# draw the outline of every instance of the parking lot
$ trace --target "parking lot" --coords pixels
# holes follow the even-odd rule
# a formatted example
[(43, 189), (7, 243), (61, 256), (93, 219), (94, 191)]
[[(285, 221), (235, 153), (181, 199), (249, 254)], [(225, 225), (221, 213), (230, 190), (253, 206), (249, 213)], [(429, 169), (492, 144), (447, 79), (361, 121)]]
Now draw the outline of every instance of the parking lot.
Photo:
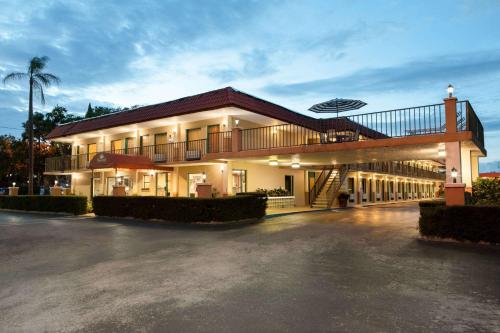
[(0, 212), (0, 332), (150, 331), (155, 332), (472, 332), (500, 332), (500, 249), (495, 246), (424, 241), (417, 238), (418, 207), (413, 203), (325, 212), (311, 212), (272, 218), (256, 225), (227, 229), (143, 225), (138, 223), (97, 218)]

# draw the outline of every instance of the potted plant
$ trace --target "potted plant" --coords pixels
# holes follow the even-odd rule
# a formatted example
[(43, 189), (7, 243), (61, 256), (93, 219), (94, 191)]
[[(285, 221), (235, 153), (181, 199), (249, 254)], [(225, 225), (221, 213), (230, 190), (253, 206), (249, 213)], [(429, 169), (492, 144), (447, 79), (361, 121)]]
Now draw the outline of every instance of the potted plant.
[(349, 198), (350, 197), (348, 193), (344, 192), (340, 192), (338, 196), (339, 207), (343, 208), (347, 207), (347, 205)]

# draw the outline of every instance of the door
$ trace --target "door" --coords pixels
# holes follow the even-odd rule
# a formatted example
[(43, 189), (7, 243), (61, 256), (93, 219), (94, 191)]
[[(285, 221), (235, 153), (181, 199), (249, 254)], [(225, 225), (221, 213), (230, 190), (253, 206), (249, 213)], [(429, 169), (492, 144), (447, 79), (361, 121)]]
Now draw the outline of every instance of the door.
[(218, 124), (216, 125), (211, 125), (207, 127), (207, 136), (208, 152), (213, 153), (219, 152), (219, 148), (220, 144), (219, 139), (220, 136), (217, 134), (220, 132), (220, 128)]
[(247, 178), (247, 170), (233, 169), (232, 173), (233, 183), (233, 193), (239, 193), (246, 192), (247, 190), (246, 180)]
[(188, 197), (196, 197), (196, 190), (197, 184), (202, 183), (203, 183), (203, 174), (201, 173), (191, 173), (193, 174), (188, 174)]
[(199, 151), (200, 149), (200, 140), (202, 139), (201, 134), (201, 128), (196, 128), (192, 129), (187, 129), (186, 132), (186, 141), (188, 141), (188, 143), (187, 150), (192, 151)]

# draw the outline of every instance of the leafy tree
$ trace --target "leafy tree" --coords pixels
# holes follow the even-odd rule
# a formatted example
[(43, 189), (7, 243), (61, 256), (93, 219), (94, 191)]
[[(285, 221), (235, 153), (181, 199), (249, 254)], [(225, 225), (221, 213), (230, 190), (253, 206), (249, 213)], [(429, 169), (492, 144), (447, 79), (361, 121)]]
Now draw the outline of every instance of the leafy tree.
[(478, 204), (491, 205), (500, 205), (500, 179), (486, 178), (478, 178), (472, 185), (472, 201)]
[(49, 87), (53, 84), (58, 84), (61, 80), (56, 76), (49, 73), (44, 73), (43, 71), (49, 58), (45, 56), (41, 57), (33, 57), (30, 61), (27, 73), (21, 72), (13, 72), (4, 77), (3, 82), (5, 84), (10, 81), (21, 80), (28, 80), (29, 86), (29, 104), (28, 109), (29, 113), (28, 122), (28, 164), (28, 177), (29, 181), (28, 188), (28, 194), (33, 194), (34, 172), (34, 148), (33, 144), (34, 140), (34, 130), (33, 107), (33, 95), (39, 95), (41, 104), (45, 104), (45, 99), (43, 89), (45, 87)]

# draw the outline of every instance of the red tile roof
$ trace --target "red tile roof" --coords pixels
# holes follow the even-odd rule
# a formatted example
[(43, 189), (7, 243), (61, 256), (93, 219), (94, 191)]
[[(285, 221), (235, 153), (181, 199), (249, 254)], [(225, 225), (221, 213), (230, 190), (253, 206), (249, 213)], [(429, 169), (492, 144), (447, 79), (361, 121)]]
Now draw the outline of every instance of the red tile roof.
[[(48, 134), (47, 139), (53, 139), (85, 132), (110, 128), (118, 126), (138, 123), (158, 119), (227, 107), (232, 106), (286, 122), (318, 130), (324, 123), (322, 120), (313, 118), (290, 110), (278, 105), (236, 90), (231, 87), (224, 88), (163, 103), (146, 106), (130, 110), (98, 117), (87, 119), (58, 126)], [(371, 130), (363, 128), (360, 133), (371, 137)], [(330, 124), (333, 119), (330, 119)]]

